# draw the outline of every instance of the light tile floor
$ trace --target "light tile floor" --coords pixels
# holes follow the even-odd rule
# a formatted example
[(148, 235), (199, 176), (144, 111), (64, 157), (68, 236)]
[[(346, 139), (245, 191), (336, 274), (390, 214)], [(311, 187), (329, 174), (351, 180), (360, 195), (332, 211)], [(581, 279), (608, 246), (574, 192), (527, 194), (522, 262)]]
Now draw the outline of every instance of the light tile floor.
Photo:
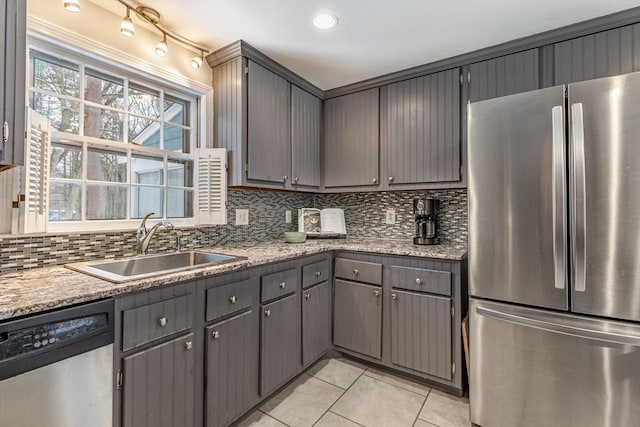
[(240, 423), (238, 427), (420, 427), (470, 427), (468, 398), (460, 398), (373, 368), (368, 367), (347, 359), (323, 359)]

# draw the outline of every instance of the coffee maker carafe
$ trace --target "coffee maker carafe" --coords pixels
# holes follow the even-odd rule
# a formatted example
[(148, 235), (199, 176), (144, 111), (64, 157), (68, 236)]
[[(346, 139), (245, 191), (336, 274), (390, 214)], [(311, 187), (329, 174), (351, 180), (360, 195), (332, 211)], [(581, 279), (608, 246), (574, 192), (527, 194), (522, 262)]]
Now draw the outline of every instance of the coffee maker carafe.
[(414, 244), (421, 245), (428, 245), (439, 244), (439, 233), (438, 214), (440, 201), (438, 199), (426, 198), (415, 198), (413, 202), (415, 226), (415, 235), (413, 240)]

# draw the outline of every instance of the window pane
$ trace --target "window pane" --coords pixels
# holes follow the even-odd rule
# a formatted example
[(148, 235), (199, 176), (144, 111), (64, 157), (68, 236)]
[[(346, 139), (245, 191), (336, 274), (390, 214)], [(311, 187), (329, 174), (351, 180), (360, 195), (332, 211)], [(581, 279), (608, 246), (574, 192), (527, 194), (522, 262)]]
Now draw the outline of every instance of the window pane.
[(164, 126), (164, 149), (179, 152), (189, 153), (189, 130), (179, 127), (166, 124)]
[(132, 182), (138, 184), (161, 185), (164, 183), (163, 175), (164, 169), (164, 163), (162, 159), (137, 156), (132, 156)]
[(129, 87), (128, 98), (129, 112), (139, 115), (154, 118), (160, 118), (160, 103), (159, 92), (133, 85)]
[(127, 182), (127, 158), (126, 154), (118, 152), (89, 148), (87, 152), (87, 179), (96, 181), (119, 182)]
[(53, 63), (40, 58), (34, 58), (33, 63), (33, 86), (45, 90), (74, 97), (79, 97), (80, 79), (80, 74), (78, 68), (72, 68)]
[(50, 187), (50, 194), (49, 221), (80, 221), (82, 216), (81, 207), (81, 202), (82, 184), (70, 183), (51, 182)]
[(124, 110), (124, 85), (122, 80), (88, 69), (85, 72), (85, 99), (103, 105)]
[(115, 141), (123, 141), (124, 114), (85, 105), (84, 122), (84, 135), (94, 137)]
[(50, 175), (54, 178), (81, 179), (82, 177), (82, 151), (80, 147), (62, 144), (52, 144), (51, 149), (51, 154)]
[(165, 96), (164, 105), (164, 121), (173, 123), (181, 125), (188, 125), (187, 119), (188, 102)]
[(155, 212), (154, 218), (163, 216), (164, 196), (164, 189), (155, 187), (144, 187), (132, 186), (132, 209), (131, 218), (143, 218), (148, 212)]
[(161, 123), (150, 119), (132, 115), (129, 115), (129, 123), (128, 127), (129, 135), (128, 137), (130, 142), (145, 146), (151, 147), (160, 148), (160, 129)]
[(31, 105), (34, 110), (45, 116), (51, 121), (53, 130), (63, 132), (78, 134), (79, 130), (79, 102), (65, 100), (54, 96), (50, 96), (37, 93), (33, 93)]
[(184, 187), (193, 187), (193, 161), (169, 160), (168, 159), (167, 182), (169, 186)]
[(167, 195), (167, 210), (168, 208), (167, 217), (170, 218), (188, 218), (193, 217), (193, 190), (177, 189), (173, 189), (169, 188)]
[(87, 187), (87, 220), (103, 220), (126, 219), (127, 215), (127, 187), (108, 185), (89, 184)]

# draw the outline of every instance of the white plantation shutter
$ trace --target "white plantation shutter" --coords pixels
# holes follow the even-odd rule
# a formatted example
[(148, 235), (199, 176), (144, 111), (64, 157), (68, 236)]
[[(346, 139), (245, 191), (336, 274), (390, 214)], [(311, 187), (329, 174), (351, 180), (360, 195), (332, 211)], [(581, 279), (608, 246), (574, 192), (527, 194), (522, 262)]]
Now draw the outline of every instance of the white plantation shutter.
[(196, 223), (200, 225), (217, 224), (226, 224), (227, 220), (226, 206), (227, 188), (226, 157), (226, 149), (220, 148), (201, 148), (195, 150), (195, 156), (196, 200), (194, 208), (195, 212)]
[(12, 223), (12, 233), (30, 233), (45, 232), (47, 223), (49, 194), (49, 177), (51, 134), (50, 120), (27, 107), (25, 142), (25, 166), (17, 169), (14, 178), (14, 186), (16, 194), (14, 200), (19, 200), (18, 209), (14, 209), (14, 219)]

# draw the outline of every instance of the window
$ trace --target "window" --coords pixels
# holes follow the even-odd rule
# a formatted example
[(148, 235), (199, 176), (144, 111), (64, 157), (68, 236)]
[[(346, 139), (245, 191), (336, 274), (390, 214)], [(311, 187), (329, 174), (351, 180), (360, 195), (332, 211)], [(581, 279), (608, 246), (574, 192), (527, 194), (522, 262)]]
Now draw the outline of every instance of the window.
[(50, 163), (49, 229), (86, 229), (119, 226), (143, 217), (147, 212), (155, 212), (154, 218), (193, 219), (193, 158), (195, 134), (194, 122), (197, 98), (190, 94), (177, 92), (120, 71), (106, 70), (97, 64), (77, 59), (64, 59), (31, 49), (30, 56), (30, 105), (37, 112), (49, 118), (52, 124), (52, 145)]

